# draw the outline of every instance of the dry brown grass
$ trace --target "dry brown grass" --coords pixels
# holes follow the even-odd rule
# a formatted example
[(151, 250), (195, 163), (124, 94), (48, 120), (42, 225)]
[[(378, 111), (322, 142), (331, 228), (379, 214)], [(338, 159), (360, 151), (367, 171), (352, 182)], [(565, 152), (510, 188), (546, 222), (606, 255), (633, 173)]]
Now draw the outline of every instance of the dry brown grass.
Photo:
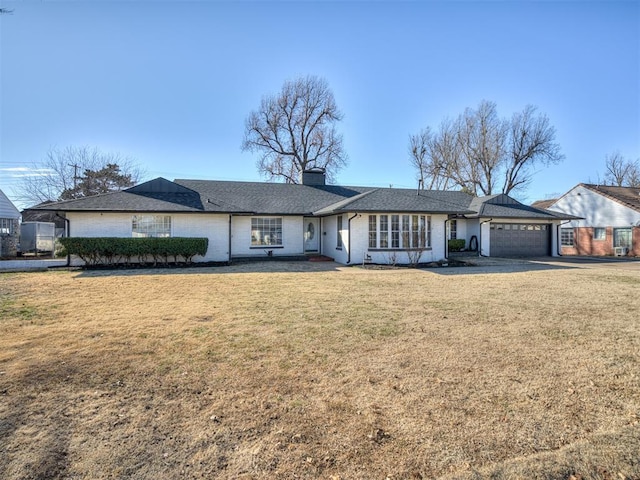
[(181, 478), (311, 478), (340, 479), (497, 478), (640, 479), (640, 271), (552, 269), (517, 273), (441, 275), (441, 271), (377, 270), (298, 264), (298, 272), (244, 272), (231, 268), (182, 271), (58, 272), (0, 275), (0, 478), (138, 479)]

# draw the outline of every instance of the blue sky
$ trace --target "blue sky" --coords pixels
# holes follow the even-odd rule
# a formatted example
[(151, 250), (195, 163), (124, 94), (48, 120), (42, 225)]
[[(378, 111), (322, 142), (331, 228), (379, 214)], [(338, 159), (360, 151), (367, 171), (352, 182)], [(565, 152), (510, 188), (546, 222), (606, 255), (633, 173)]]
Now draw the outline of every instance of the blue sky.
[(633, 159), (640, 157), (640, 1), (535, 1), (290, 2), (154, 1), (58, 1), (0, 0), (0, 7), (13, 9), (13, 14), (0, 16), (0, 187), (11, 199), (21, 168), (29, 168), (55, 146), (87, 145), (133, 157), (147, 171), (147, 177), (192, 178), (259, 181), (255, 154), (240, 151), (246, 115), (258, 106), (263, 95), (278, 92), (285, 80), (311, 74), (326, 78), (345, 117), (339, 126), (350, 161), (337, 177), (340, 184), (407, 187), (417, 186), (407, 152), (408, 136), (426, 126), (437, 126), (444, 117), (453, 117), (484, 99), (495, 101), (501, 116), (508, 116), (531, 103), (549, 116), (566, 159), (560, 165), (540, 170), (520, 200), (530, 201), (566, 191), (574, 185), (604, 175), (604, 156), (616, 150)]

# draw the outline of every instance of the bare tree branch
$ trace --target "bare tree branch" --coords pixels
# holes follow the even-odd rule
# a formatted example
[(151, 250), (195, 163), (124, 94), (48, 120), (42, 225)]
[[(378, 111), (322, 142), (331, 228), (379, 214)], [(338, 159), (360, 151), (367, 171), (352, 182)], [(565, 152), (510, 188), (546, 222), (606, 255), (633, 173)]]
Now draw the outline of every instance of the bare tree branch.
[[(21, 183), (15, 190), (15, 194), (18, 200), (27, 204), (35, 204), (63, 199), (63, 193), (73, 191), (83, 179), (95, 172), (99, 172), (111, 165), (117, 169), (118, 173), (127, 177), (130, 181), (130, 186), (138, 182), (143, 174), (141, 170), (133, 160), (118, 153), (108, 153), (102, 152), (95, 147), (83, 146), (69, 146), (61, 149), (53, 148), (48, 151), (45, 159), (33, 165), (32, 174), (24, 177)], [(118, 188), (112, 185), (111, 189)]]
[(454, 122), (444, 120), (436, 134), (425, 128), (420, 134), (410, 137), (409, 151), (412, 164), (418, 171), (418, 178), (430, 183), (432, 188), (443, 189), (457, 187), (476, 195), (489, 195), (495, 193), (499, 186), (499, 179), (503, 177), (502, 192), (507, 193), (522, 188), (529, 183), (534, 173), (533, 167), (538, 164), (546, 165), (559, 162), (562, 158), (559, 145), (555, 141), (555, 129), (549, 125), (549, 119), (544, 115), (537, 115), (535, 106), (527, 106), (522, 112), (514, 114), (510, 121), (498, 117), (495, 103), (484, 100), (476, 109), (467, 108)]
[(605, 183), (611, 185), (633, 187), (640, 187), (640, 159), (634, 161), (626, 159), (619, 151), (614, 152), (605, 156), (605, 166), (606, 170), (604, 178)]
[(257, 165), (260, 172), (271, 180), (279, 178), (289, 183), (298, 183), (301, 172), (310, 168), (319, 167), (325, 168), (328, 179), (333, 180), (338, 170), (346, 165), (347, 157), (343, 149), (342, 136), (337, 133), (334, 125), (343, 118), (335, 103), (334, 97), (325, 80), (314, 76), (309, 76), (285, 83), (279, 95), (263, 97), (259, 110), (250, 113), (245, 122), (245, 135), (241, 149), (260, 153)]

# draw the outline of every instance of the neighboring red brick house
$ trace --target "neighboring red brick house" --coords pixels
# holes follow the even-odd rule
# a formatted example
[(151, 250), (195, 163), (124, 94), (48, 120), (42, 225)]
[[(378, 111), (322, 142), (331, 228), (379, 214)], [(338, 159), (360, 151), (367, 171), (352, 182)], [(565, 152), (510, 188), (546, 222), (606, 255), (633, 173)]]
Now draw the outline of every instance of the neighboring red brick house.
[[(579, 184), (561, 197), (552, 201), (546, 208), (550, 210), (574, 215), (584, 219), (571, 221), (561, 226), (561, 254), (566, 255), (601, 255), (640, 256), (640, 188), (596, 185), (590, 184)], [(540, 208), (539, 201), (535, 205)]]

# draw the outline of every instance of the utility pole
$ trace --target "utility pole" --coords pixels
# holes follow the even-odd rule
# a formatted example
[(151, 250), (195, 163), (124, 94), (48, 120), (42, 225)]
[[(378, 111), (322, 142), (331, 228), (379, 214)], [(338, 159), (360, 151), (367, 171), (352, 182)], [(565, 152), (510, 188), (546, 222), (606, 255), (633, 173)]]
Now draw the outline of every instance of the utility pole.
[(75, 164), (69, 164), (67, 165), (74, 168), (74, 174), (73, 178), (74, 184), (74, 190), (77, 186), (77, 180), (81, 179), (77, 174), (78, 168), (80, 168), (80, 167), (77, 163)]

